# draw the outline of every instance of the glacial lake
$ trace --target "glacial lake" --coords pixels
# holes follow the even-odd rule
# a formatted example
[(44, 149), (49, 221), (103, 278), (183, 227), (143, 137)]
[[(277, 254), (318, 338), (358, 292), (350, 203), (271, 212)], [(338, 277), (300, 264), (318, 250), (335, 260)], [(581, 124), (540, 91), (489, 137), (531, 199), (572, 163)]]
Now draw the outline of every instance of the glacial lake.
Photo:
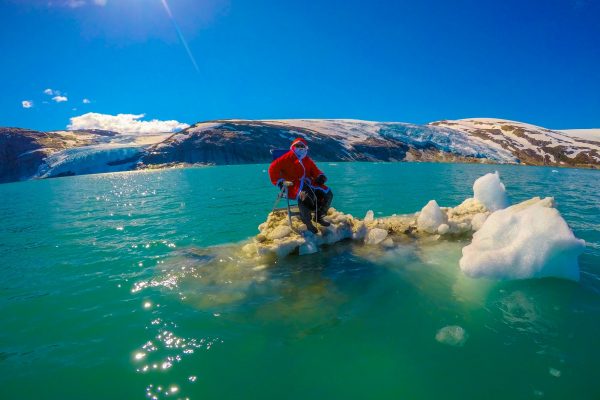
[[(492, 282), (464, 277), (457, 264), (467, 239), (433, 241), (416, 249), (408, 245), (386, 250), (345, 241), (306, 256), (292, 256), (244, 270), (231, 262), (243, 243), (257, 233), (273, 205), (277, 192), (266, 176), (267, 165), (244, 165), (80, 176), (0, 185), (0, 398), (5, 399), (321, 399), (457, 399), (600, 398), (600, 171), (489, 165), (409, 163), (317, 163), (327, 175), (334, 194), (333, 207), (361, 218), (371, 209), (376, 217), (417, 212), (432, 198), (442, 206), (455, 206), (472, 195), (473, 180), (488, 172), (499, 171), (513, 204), (535, 196), (555, 196), (557, 207), (577, 237), (586, 240), (587, 248), (579, 259), (581, 282), (551, 279)], [(219, 262), (206, 264), (208, 257)]]

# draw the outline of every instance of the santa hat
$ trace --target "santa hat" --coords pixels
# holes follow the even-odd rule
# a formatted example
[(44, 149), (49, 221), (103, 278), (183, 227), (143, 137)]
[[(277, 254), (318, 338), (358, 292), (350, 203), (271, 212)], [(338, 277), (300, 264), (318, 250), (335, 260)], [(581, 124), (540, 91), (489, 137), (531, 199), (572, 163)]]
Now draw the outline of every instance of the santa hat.
[(308, 146), (308, 145), (305, 139), (301, 138), (296, 138), (291, 144), (290, 149), (292, 149), (295, 145), (299, 143), (303, 143), (307, 148)]

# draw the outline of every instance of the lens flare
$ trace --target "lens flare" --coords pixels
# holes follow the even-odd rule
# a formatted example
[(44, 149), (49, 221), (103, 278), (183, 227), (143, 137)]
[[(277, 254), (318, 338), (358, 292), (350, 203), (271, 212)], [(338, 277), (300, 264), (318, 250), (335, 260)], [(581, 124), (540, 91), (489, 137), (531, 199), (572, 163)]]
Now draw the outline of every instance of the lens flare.
[(196, 71), (200, 73), (198, 65), (191, 51), (185, 38), (174, 17), (172, 13), (169, 5), (166, 0), (161, 0), (163, 6), (175, 29), (179, 38), (187, 53)]

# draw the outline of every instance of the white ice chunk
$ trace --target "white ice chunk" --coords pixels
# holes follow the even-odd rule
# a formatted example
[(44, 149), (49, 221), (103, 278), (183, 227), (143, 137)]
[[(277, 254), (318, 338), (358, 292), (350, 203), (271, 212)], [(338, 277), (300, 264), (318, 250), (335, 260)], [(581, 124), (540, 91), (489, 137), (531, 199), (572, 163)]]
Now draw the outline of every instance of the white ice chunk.
[(440, 224), (437, 230), (440, 235), (443, 235), (447, 233), (450, 229), (449, 225), (447, 224)]
[(388, 237), (388, 238), (384, 240), (381, 244), (383, 246), (387, 248), (390, 248), (395, 247), (394, 242), (392, 239), (393, 238)]
[(578, 255), (584, 251), (585, 241), (576, 238), (558, 211), (553, 206), (553, 198), (541, 199), (535, 198), (502, 210), (496, 211), (490, 215), (479, 230), (474, 234), (472, 243), (462, 249), (462, 257), (459, 264), (462, 271), (470, 277), (484, 277), (498, 279), (519, 279), (551, 277), (579, 280)]
[(279, 226), (277, 227), (272, 231), (268, 233), (267, 237), (272, 240), (276, 239), (280, 239), (285, 237), (289, 235), (292, 231), (290, 227), (286, 225), (282, 225), (284, 226)]
[(488, 216), (488, 214), (484, 213), (478, 213), (472, 218), (471, 222), (471, 226), (473, 231), (477, 231), (482, 227)]
[(379, 228), (375, 228), (370, 230), (369, 231), (366, 238), (365, 239), (365, 243), (367, 244), (374, 245), (378, 244), (382, 242), (386, 239), (388, 235), (388, 231), (384, 229)]
[(494, 173), (489, 173), (479, 178), (475, 181), (473, 186), (474, 198), (486, 206), (486, 208), (491, 211), (495, 211), (501, 209), (506, 208), (509, 204), (504, 185), (500, 180), (499, 174), (497, 171)]
[(436, 233), (440, 225), (447, 223), (447, 216), (443, 213), (435, 200), (431, 200), (421, 211), (417, 219), (417, 225), (418, 229), (430, 233)]

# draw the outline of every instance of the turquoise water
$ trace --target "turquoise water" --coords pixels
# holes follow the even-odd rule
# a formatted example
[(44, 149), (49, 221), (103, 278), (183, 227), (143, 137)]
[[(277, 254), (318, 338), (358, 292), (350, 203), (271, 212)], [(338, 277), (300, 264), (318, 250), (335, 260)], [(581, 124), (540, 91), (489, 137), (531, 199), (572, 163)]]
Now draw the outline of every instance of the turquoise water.
[[(322, 163), (335, 193), (334, 207), (360, 217), (370, 208), (379, 216), (418, 211), (430, 198), (450, 207), (471, 196), (472, 181), (485, 173), (498, 170), (514, 203), (535, 196), (556, 196), (558, 208), (576, 234), (589, 244), (580, 259), (582, 277), (579, 283), (553, 279), (495, 282), (468, 279), (457, 269), (463, 242), (407, 243), (386, 251), (347, 242), (324, 248), (320, 253), (303, 257), (292, 256), (269, 265), (239, 265), (235, 262), (240, 242), (252, 237), (274, 203), (275, 191), (268, 181), (263, 164), (83, 176), (0, 185), (0, 274), (0, 399), (189, 398), (193, 399), (422, 398), (600, 398), (600, 187), (598, 171), (528, 167), (448, 164)], [(436, 340), (438, 330), (458, 324), (466, 333), (460, 347)]]

